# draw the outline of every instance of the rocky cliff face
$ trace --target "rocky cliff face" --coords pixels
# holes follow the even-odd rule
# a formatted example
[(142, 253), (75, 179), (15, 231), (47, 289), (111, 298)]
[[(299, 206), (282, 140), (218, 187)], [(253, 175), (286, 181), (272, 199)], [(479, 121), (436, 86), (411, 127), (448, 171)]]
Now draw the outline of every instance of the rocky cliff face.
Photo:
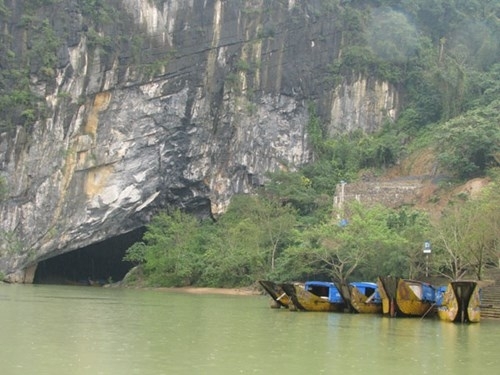
[(30, 29), (21, 22), (27, 11), (35, 19), (46, 20), (55, 40), (53, 69), (48, 71), (41, 56), (31, 62), (30, 87), (43, 98), (45, 115), (29, 127), (18, 126), (0, 135), (0, 175), (7, 188), (0, 206), (0, 272), (14, 280), (25, 280), (25, 271), (42, 260), (143, 226), (156, 211), (169, 205), (183, 207), (202, 215), (216, 215), (223, 212), (233, 194), (250, 191), (255, 186), (264, 184), (266, 172), (280, 169), (293, 170), (310, 160), (307, 132), (309, 103), (314, 103), (330, 135), (356, 129), (375, 130), (385, 118), (397, 116), (398, 92), (387, 83), (361, 76), (332, 80), (329, 65), (338, 58), (342, 48), (341, 14), (325, 9), (323, 1), (215, 0), (198, 1), (172, 0), (113, 0), (92, 9), (85, 0), (52, 0), (33, 10), (28, 9), (29, 1), (5, 0), (6, 12), (1, 20), (3, 34), (12, 37), (12, 48), (17, 55), (26, 55), (35, 48), (30, 41)]

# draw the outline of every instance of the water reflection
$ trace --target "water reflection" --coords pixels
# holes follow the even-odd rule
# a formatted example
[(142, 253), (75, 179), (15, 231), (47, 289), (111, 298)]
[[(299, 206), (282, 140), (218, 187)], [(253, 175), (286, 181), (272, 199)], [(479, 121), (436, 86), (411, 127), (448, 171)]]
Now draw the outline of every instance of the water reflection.
[(478, 324), (462, 325), (427, 319), (393, 319), (376, 316), (332, 313), (301, 313), (270, 309), (266, 297), (252, 296), (191, 295), (171, 292), (52, 286), (0, 285), (0, 315), (4, 345), (0, 355), (1, 374), (83, 374), (219, 374), (330, 374), (334, 373), (351, 374), (448, 374), (493, 373), (500, 364), (494, 349), (500, 344), (500, 323), (484, 321)]

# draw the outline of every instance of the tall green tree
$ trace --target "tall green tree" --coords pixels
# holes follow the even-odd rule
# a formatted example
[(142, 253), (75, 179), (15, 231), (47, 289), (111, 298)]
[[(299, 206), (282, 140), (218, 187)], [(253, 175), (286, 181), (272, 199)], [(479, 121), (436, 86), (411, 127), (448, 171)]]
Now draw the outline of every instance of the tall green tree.
[(204, 267), (201, 282), (204, 285), (214, 287), (232, 287), (252, 284), (257, 278), (262, 278), (265, 274), (267, 255), (262, 243), (261, 230), (256, 222), (248, 218), (241, 218), (238, 220), (230, 221), (226, 218), (222, 218), (215, 226), (215, 231), (208, 242), (206, 251), (203, 256), (203, 261)]
[(276, 260), (290, 240), (291, 234), (297, 223), (297, 212), (291, 205), (278, 200), (273, 200), (268, 197), (253, 195), (235, 195), (227, 211), (221, 218), (216, 226), (218, 235), (213, 237), (208, 250), (203, 258), (206, 263), (204, 275), (205, 282), (227, 286), (243, 285), (252, 283), (255, 279), (267, 277), (274, 269)]
[(480, 197), (469, 202), (470, 209), (477, 213), (473, 218), (476, 229), (471, 236), (470, 247), (471, 245), (471, 256), (475, 266), (474, 269), (477, 279), (482, 279), (484, 267), (488, 265), (495, 265), (500, 268), (500, 210), (497, 208), (500, 207), (500, 200), (499, 179), (495, 178), (482, 192)]
[(270, 174), (271, 180), (266, 184), (265, 188), (258, 192), (263, 199), (261, 203), (265, 204), (264, 201), (271, 202), (267, 204), (279, 205), (284, 207), (289, 206), (299, 211), (299, 213), (304, 215), (311, 214), (317, 206), (316, 195), (317, 194), (313, 188), (311, 180), (300, 172), (285, 172), (281, 171)]
[(412, 279), (417, 278), (421, 278), (427, 271), (427, 264), (423, 250), (424, 242), (429, 239), (432, 227), (428, 215), (424, 212), (403, 207), (402, 209), (390, 211), (388, 215), (388, 226), (405, 240), (398, 245), (392, 248), (387, 248), (387, 254), (379, 259), (375, 259), (373, 263), (376, 268), (384, 274), (398, 275)]
[(396, 11), (389, 7), (376, 8), (372, 13), (372, 17), (366, 29), (368, 42), (374, 54), (382, 60), (400, 64), (406, 63), (411, 56), (415, 55), (418, 45), (418, 35), (415, 26), (407, 18), (404, 13)]
[(435, 233), (433, 241), (433, 266), (436, 272), (453, 280), (458, 280), (464, 277), (472, 266), (472, 260), (470, 254), (470, 238), (473, 231), (474, 223), (468, 219), (472, 217), (466, 217), (461, 207), (453, 206), (447, 210), (435, 227)]
[(141, 242), (135, 244), (127, 250), (125, 260), (141, 264), (149, 284), (157, 286), (182, 286), (194, 284), (198, 281), (202, 268), (201, 259), (203, 251), (200, 234), (200, 223), (196, 218), (179, 210), (175, 210), (171, 213), (162, 212), (155, 216), (149, 224)]
[(497, 182), (492, 182), (482, 193), (479, 197), (474, 197), (461, 204), (456, 204), (448, 208), (441, 219), (434, 225), (435, 237), (434, 241), (437, 247), (433, 255), (436, 268), (438, 272), (452, 279), (460, 279), (466, 276), (481, 279), (485, 266), (489, 264), (493, 265), (498, 263), (499, 255), (500, 233), (499, 229), (500, 219), (500, 213), (498, 209), (500, 202), (500, 195)]
[(346, 216), (348, 220), (347, 225), (339, 225), (338, 220), (331, 220), (306, 229), (300, 234), (297, 241), (300, 245), (291, 246), (283, 256), (287, 260), (293, 262), (293, 257), (301, 258), (307, 268), (306, 274), (316, 269), (316, 275), (322, 275), (337, 281), (346, 282), (355, 274), (373, 279), (380, 270), (374, 270), (370, 265), (377, 258), (387, 256), (389, 250), (403, 245), (406, 241), (388, 227), (387, 220), (388, 210), (380, 206), (367, 208), (356, 202), (352, 202), (348, 207)]
[(483, 174), (487, 168), (498, 164), (495, 157), (500, 151), (500, 129), (497, 127), (500, 120), (500, 101), (495, 101), (488, 106), (476, 109), (443, 124), (437, 129), (436, 135), (436, 139), (438, 159), (442, 166), (462, 179), (471, 178)]

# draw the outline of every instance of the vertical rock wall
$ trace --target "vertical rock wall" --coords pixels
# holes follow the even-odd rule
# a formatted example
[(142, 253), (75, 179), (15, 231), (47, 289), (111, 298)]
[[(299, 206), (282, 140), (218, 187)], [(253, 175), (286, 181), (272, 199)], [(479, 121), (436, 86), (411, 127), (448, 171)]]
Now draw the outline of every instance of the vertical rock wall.
[[(14, 275), (39, 261), (143, 226), (156, 211), (169, 205), (181, 206), (203, 215), (216, 215), (223, 212), (234, 193), (250, 192), (253, 187), (264, 183), (266, 171), (293, 170), (309, 161), (307, 131), (309, 102), (315, 102), (330, 134), (357, 129), (372, 131), (386, 118), (396, 116), (398, 93), (387, 83), (360, 76), (332, 86), (328, 65), (338, 57), (341, 38), (337, 14), (324, 11), (322, 0), (306, 2), (258, 0), (234, 1), (216, 0), (194, 1), (111, 0), (97, 9), (86, 9), (84, 0), (61, 0), (35, 10), (33, 15), (47, 20), (57, 37), (57, 63), (52, 75), (43, 76), (33, 61), (30, 77), (32, 90), (44, 98), (47, 114), (30, 128), (19, 126), (0, 135), (0, 175), (7, 184), (7, 195), (0, 203), (0, 272)], [(1, 19), (2, 30), (16, 41), (14, 46), (20, 55), (29, 49), (25, 30), (19, 27), (27, 2), (5, 0), (12, 17)]]

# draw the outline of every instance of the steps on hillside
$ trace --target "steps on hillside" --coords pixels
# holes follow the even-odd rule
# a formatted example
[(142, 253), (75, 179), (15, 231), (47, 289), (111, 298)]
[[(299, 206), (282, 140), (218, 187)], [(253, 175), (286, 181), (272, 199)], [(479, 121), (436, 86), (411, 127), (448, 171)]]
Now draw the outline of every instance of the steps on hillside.
[(484, 280), (487, 281), (486, 286), (482, 287), (481, 292), (481, 318), (488, 319), (500, 319), (500, 268), (493, 268), (485, 270)]

